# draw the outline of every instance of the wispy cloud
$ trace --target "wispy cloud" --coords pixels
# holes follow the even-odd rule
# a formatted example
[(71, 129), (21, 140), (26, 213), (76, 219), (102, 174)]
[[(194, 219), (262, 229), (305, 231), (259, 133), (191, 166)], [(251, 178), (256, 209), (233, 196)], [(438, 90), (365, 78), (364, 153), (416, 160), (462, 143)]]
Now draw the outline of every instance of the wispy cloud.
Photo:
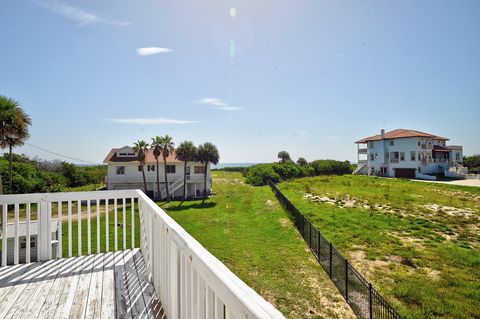
[(234, 106), (231, 105), (225, 101), (219, 98), (210, 97), (204, 98), (203, 98), (196, 101), (194, 103), (207, 105), (211, 106), (216, 109), (224, 111), (237, 111), (243, 109), (242, 107)]
[(118, 118), (116, 119), (108, 119), (109, 122), (117, 123), (121, 124), (144, 125), (181, 125), (197, 123), (197, 121), (184, 120), (164, 118)]
[(76, 21), (79, 25), (83, 25), (104, 24), (116, 26), (123, 26), (130, 25), (130, 22), (123, 22), (111, 20), (101, 17), (93, 13), (86, 11), (79, 7), (62, 2), (54, 0), (48, 0), (44, 1), (38, 0), (31, 0), (35, 4), (44, 7), (50, 11), (60, 15), (66, 18)]
[(172, 50), (168, 48), (156, 47), (145, 47), (143, 48), (138, 48), (137, 51), (138, 55), (143, 56), (147, 56), (165, 53), (172, 52)]

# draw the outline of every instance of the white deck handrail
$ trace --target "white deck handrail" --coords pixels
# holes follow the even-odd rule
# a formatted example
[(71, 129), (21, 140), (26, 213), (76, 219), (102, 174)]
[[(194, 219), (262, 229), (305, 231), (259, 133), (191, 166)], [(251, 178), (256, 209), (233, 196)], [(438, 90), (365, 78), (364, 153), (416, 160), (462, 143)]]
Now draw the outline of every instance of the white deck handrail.
[[(109, 223), (103, 222), (100, 229), (100, 216), (104, 214), (107, 222), (113, 217), (116, 226), (113, 231), (114, 235), (115, 249), (126, 249), (127, 224), (126, 215), (127, 205), (131, 204), (131, 246), (135, 247), (135, 214), (139, 212), (140, 226), (140, 247), (157, 294), (163, 305), (168, 318), (196, 318), (200, 319), (221, 318), (285, 318), (282, 314), (235, 275), (140, 190), (120, 190), (112, 191), (57, 193), (14, 195), (0, 195), (3, 220), (3, 234), (6, 234), (9, 212), (14, 214), (14, 236), (13, 263), (19, 263), (19, 233), (20, 211), (24, 215), (27, 226), (27, 243), (30, 242), (29, 224), (33, 213), (37, 213), (38, 233), (37, 250), (39, 260), (47, 260), (52, 258), (52, 215), (57, 214), (59, 222), (67, 212), (68, 240), (68, 256), (72, 255), (73, 242), (72, 231), (72, 218), (76, 212), (79, 219), (86, 213), (87, 230), (82, 232), (81, 223), (77, 223), (79, 236), (77, 240), (78, 254), (82, 254), (82, 235), (87, 234), (87, 246), (83, 248), (88, 254), (92, 253), (92, 244), (95, 240), (92, 235), (91, 219), (97, 218), (97, 229), (96, 233), (97, 253), (103, 247), (102, 251), (109, 251)], [(2, 236), (2, 266), (8, 262), (8, 237)], [(58, 237), (57, 258), (62, 257), (62, 221), (58, 226)], [(123, 238), (118, 238), (118, 209), (122, 214)], [(30, 262), (30, 245), (26, 244), (26, 262)], [(101, 234), (106, 231), (105, 242), (101, 244)]]

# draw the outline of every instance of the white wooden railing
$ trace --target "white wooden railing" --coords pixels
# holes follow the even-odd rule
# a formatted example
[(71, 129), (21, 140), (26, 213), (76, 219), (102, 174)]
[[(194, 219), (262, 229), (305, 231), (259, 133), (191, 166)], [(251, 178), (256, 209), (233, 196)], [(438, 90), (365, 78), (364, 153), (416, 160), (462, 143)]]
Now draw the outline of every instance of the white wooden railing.
[[(13, 195), (0, 195), (3, 221), (2, 228), (2, 266), (6, 265), (8, 260), (8, 226), (13, 226), (13, 264), (19, 263), (20, 239), (20, 220), (24, 218), (26, 227), (26, 262), (30, 262), (30, 225), (36, 221), (38, 230), (38, 239), (37, 244), (38, 260), (52, 260), (52, 218), (58, 218), (58, 235), (57, 258), (62, 257), (62, 227), (67, 226), (68, 256), (72, 256), (72, 248), (76, 244), (79, 256), (83, 253), (89, 254), (97, 252), (130, 248), (127, 244), (127, 206), (131, 213), (130, 225), (131, 247), (140, 246), (152, 282), (159, 298), (164, 306), (167, 318), (223, 319), (238, 318), (284, 318), (282, 314), (249, 287), (208, 251), (140, 190), (109, 191)], [(77, 223), (77, 241), (72, 236), (73, 217), (79, 220), (86, 217), (87, 231), (86, 249), (82, 245), (82, 235), (86, 236), (81, 223)], [(135, 242), (135, 214), (139, 214), (140, 226), (140, 243)], [(114, 248), (110, 247), (109, 222), (112, 217), (114, 221)], [(118, 215), (122, 218), (121, 227), (123, 236), (119, 241), (118, 234)], [(96, 235), (92, 236), (91, 221), (96, 218)], [(96, 240), (96, 251), (92, 250), (92, 245)], [(103, 233), (106, 241), (101, 243)], [(62, 222), (66, 213), (66, 223)]]
[[(25, 238), (25, 262), (30, 263), (31, 251), (30, 242), (32, 236), (37, 235), (36, 247), (37, 260), (42, 261), (52, 259), (52, 242), (57, 244), (56, 254), (58, 258), (63, 257), (62, 237), (63, 227), (67, 227), (68, 258), (72, 256), (75, 243), (78, 255), (82, 255), (82, 248), (88, 254), (92, 253), (92, 243), (96, 240), (96, 252), (118, 250), (127, 248), (127, 206), (130, 205), (131, 213), (130, 229), (131, 239), (131, 246), (135, 248), (135, 205), (138, 191), (134, 190), (120, 190), (116, 191), (76, 192), (34, 194), (0, 195), (0, 205), (2, 209), (2, 266), (6, 265), (10, 256), (6, 256), (9, 251), (9, 227), (13, 227), (13, 263), (17, 265), (20, 261), (20, 239)], [(113, 247), (110, 247), (110, 237), (109, 223), (113, 217), (114, 225), (118, 225), (118, 217), (120, 213), (122, 218), (122, 231), (123, 235), (119, 244), (118, 227), (113, 228)], [(58, 218), (58, 228), (56, 232), (52, 231), (52, 218)], [(76, 241), (73, 240), (73, 219), (77, 220)], [(95, 218), (96, 224), (96, 238), (92, 238), (92, 222)], [(22, 226), (27, 229), (24, 235), (19, 228), (20, 221), (24, 221)], [(82, 231), (81, 219), (86, 220), (87, 229)], [(82, 239), (85, 240), (84, 235), (86, 235), (86, 250), (82, 245)], [(34, 223), (37, 234), (32, 234), (31, 230)], [(13, 221), (8, 217), (8, 213), (14, 212)], [(105, 214), (105, 221), (101, 223), (101, 214)], [(105, 240), (101, 242), (102, 234), (106, 235)], [(68, 221), (64, 224), (64, 218)], [(53, 239), (56, 235), (57, 241)], [(36, 218), (32, 218), (32, 213)]]

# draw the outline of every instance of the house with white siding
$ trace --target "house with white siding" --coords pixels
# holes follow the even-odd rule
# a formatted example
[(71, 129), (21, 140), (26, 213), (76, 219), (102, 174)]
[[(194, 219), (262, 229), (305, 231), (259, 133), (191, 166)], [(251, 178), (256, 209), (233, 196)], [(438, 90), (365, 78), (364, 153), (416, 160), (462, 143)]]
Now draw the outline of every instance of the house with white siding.
[(354, 173), (361, 174), (394, 177), (429, 179), (435, 179), (434, 174), (439, 174), (443, 173), (447, 176), (452, 176), (466, 173), (466, 168), (462, 167), (463, 157), (463, 150), (462, 146), (456, 145), (447, 145), (448, 138), (436, 135), (408, 129), (398, 129), (388, 132), (382, 129), (379, 134), (363, 138), (355, 142), (357, 146), (358, 169)]
[[(106, 178), (106, 185), (109, 190), (132, 189), (144, 189), (142, 172), (140, 164), (134, 150), (129, 145), (124, 147), (112, 149), (107, 155), (104, 161), (108, 166), (108, 172)], [(207, 167), (205, 172), (205, 165), (199, 162), (188, 162), (186, 167), (187, 187), (187, 197), (191, 198), (202, 197), (204, 193), (204, 174), (207, 173), (207, 194), (210, 194), (211, 180), (210, 163)], [(166, 188), (164, 163), (162, 156), (159, 159), (160, 196), (157, 196), (157, 172), (156, 161), (152, 150), (148, 150), (146, 154), (145, 173), (147, 185), (147, 192), (155, 198), (166, 198)], [(167, 165), (166, 167), (169, 191), (172, 198), (179, 198), (183, 197), (184, 174), (184, 162), (177, 160), (175, 150), (166, 159)]]

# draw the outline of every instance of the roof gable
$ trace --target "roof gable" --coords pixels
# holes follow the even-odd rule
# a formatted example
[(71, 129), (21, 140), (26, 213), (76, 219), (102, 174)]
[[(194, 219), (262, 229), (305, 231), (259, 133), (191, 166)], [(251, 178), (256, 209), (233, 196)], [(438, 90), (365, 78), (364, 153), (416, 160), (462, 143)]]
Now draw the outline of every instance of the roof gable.
[[(430, 138), (440, 140), (449, 140), (443, 137), (415, 130), (405, 129), (397, 129), (392, 131), (386, 132), (384, 135), (384, 139), (408, 138), (415, 137), (419, 137)], [(370, 141), (378, 141), (382, 140), (381, 135), (379, 134), (373, 136), (367, 137), (357, 141), (355, 143), (359, 144), (360, 143), (366, 143)]]

